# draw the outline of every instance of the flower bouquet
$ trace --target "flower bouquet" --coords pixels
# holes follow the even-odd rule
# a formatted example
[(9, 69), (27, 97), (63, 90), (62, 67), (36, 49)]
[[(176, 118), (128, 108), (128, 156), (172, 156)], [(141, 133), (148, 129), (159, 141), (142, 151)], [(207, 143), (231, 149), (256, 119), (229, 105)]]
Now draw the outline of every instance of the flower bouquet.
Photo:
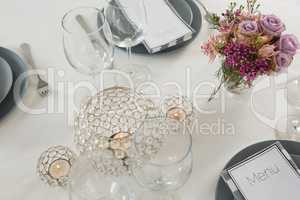
[(284, 23), (275, 15), (264, 15), (259, 12), (259, 5), (256, 0), (247, 0), (246, 6), (239, 6), (235, 3), (231, 3), (228, 9), (220, 16), (213, 14), (211, 20), (214, 28), (218, 33), (210, 38), (206, 44), (202, 45), (202, 49), (212, 62), (217, 56), (221, 58), (222, 64), (216, 74), (220, 80), (219, 86), (213, 92), (209, 100), (212, 100), (223, 85), (232, 91), (241, 91), (244, 89), (251, 88), (254, 80), (263, 75), (271, 75), (282, 71), (288, 67), (292, 62), (295, 55), (300, 46), (297, 37), (291, 34), (283, 34), (285, 27)]

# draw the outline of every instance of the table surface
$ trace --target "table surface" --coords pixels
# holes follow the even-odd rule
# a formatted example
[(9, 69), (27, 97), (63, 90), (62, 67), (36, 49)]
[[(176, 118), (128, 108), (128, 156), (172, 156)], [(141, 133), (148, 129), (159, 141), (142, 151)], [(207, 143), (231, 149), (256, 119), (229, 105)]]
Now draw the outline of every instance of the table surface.
[[(0, 45), (16, 50), (23, 41), (31, 44), (36, 62), (40, 68), (53, 74), (54, 80), (49, 98), (40, 98), (35, 90), (30, 87), (25, 97), (26, 106), (35, 109), (47, 109), (41, 113), (32, 114), (16, 109), (0, 122), (0, 199), (11, 200), (67, 199), (67, 193), (58, 189), (51, 189), (43, 185), (36, 175), (36, 163), (40, 153), (50, 146), (60, 144), (69, 146), (73, 148), (72, 115), (74, 107), (69, 103), (73, 101), (74, 94), (66, 89), (70, 83), (75, 83), (90, 79), (77, 73), (70, 67), (65, 59), (62, 46), (62, 33), (60, 23), (63, 14), (71, 8), (79, 6), (100, 6), (102, 1), (90, 0), (28, 0), (24, 1), (15, 0), (3, 1), (0, 8), (1, 18)], [(253, 96), (251, 104), (244, 99), (237, 97), (231, 97), (224, 93), (226, 98), (221, 102), (219, 98), (209, 105), (201, 98), (195, 98), (207, 93), (207, 83), (216, 83), (214, 75), (219, 63), (210, 64), (207, 57), (203, 56), (199, 46), (205, 41), (210, 33), (207, 23), (204, 22), (203, 29), (194, 42), (187, 47), (170, 53), (153, 56), (134, 55), (134, 62), (147, 64), (152, 72), (154, 82), (159, 85), (162, 91), (172, 91), (167, 84), (172, 82), (178, 84), (186, 95), (194, 99), (194, 103), (203, 110), (216, 112), (201, 112), (198, 122), (203, 125), (193, 136), (194, 168), (191, 178), (179, 192), (183, 199), (194, 200), (213, 200), (217, 181), (221, 170), (228, 160), (241, 149), (256, 142), (275, 138), (273, 127), (277, 119), (288, 111), (295, 112), (293, 109), (289, 109), (284, 97), (284, 90), (276, 86), (287, 78), (286, 74), (270, 79), (262, 79), (264, 89), (258, 88)], [(298, 21), (300, 6), (300, 1), (296, 0), (277, 1), (265, 0), (261, 10), (270, 13), (275, 13), (283, 19), (286, 24), (288, 31), (300, 36), (300, 30)], [(225, 0), (203, 0), (207, 7), (216, 12), (221, 12), (229, 2)], [(297, 68), (300, 64), (299, 54), (290, 69), (288, 75), (300, 73)], [(118, 51), (116, 55), (116, 62), (122, 63), (126, 57), (124, 52)], [(269, 87), (265, 87), (267, 83), (271, 83)]]

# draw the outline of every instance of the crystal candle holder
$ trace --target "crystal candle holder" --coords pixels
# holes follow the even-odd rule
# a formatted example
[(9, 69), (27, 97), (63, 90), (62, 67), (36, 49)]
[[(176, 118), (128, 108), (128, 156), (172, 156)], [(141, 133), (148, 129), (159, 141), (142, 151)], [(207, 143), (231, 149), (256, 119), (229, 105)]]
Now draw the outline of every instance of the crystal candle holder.
[(47, 150), (42, 153), (38, 161), (37, 167), (37, 171), (38, 175), (44, 183), (45, 183), (51, 186), (64, 186), (67, 184), (71, 168), (74, 162), (76, 157), (75, 153), (68, 148), (63, 146), (54, 146), (47, 149)]
[(174, 97), (167, 98), (163, 103), (162, 108), (164, 114), (165, 112), (166, 117), (176, 120), (181, 122), (186, 120), (186, 119), (192, 115), (193, 111), (193, 106), (192, 104), (187, 98), (179, 96), (172, 96)]
[(152, 101), (136, 93), (128, 88), (122, 87), (112, 87), (99, 92), (82, 105), (78, 114), (75, 119), (75, 143), (78, 149), (81, 153), (103, 151), (109, 151), (126, 166), (128, 166), (128, 160), (135, 160), (132, 159), (134, 155), (130, 149), (132, 142), (132, 136), (140, 126), (148, 114), (149, 111), (153, 109), (154, 105)]

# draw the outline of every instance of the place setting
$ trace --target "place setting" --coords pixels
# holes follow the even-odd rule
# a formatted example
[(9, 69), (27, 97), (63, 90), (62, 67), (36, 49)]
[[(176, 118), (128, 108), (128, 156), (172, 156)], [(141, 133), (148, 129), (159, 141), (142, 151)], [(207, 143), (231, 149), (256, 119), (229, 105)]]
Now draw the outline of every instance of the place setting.
[[(70, 9), (61, 18), (62, 46), (65, 59), (72, 69), (89, 79), (88, 84), (93, 87), (89, 95), (80, 94), (80, 106), (74, 110), (74, 118), (71, 125), (71, 141), (67, 144), (53, 144), (56, 140), (40, 153), (35, 166), (36, 177), (51, 190), (57, 189), (67, 195), (69, 200), (175, 200), (184, 199), (181, 191), (198, 171), (194, 161), (201, 162), (207, 168), (214, 164), (201, 159), (197, 148), (204, 140), (195, 137), (199, 136), (198, 123), (205, 123), (208, 117), (201, 113), (193, 94), (185, 94), (168, 90), (168, 95), (161, 95), (157, 98), (147, 93), (147, 86), (155, 88), (155, 77), (150, 63), (135, 63), (135, 56), (152, 57), (158, 55), (163, 56), (171, 52), (181, 53), (189, 45), (194, 43), (205, 27), (213, 30), (208, 40), (199, 45), (199, 53), (210, 62), (218, 60), (219, 64), (207, 64), (216, 66), (216, 79), (218, 84), (211, 88), (211, 93), (205, 99), (207, 105), (221, 99), (224, 91), (234, 103), (248, 107), (252, 100), (251, 92), (260, 80), (275, 77), (287, 73), (289, 68), (295, 62), (300, 45), (297, 36), (290, 33), (287, 25), (276, 15), (262, 12), (261, 5), (257, 0), (246, 0), (242, 5), (231, 2), (222, 14), (212, 13), (201, 0), (105, 0), (105, 5), (101, 7), (77, 7)], [(279, 200), (287, 198), (296, 200), (300, 194), (298, 188), (300, 184), (300, 117), (288, 114), (278, 120), (273, 130), (276, 138), (251, 144), (234, 155), (215, 176), (214, 200)], [(28, 91), (29, 73), (38, 71), (30, 43), (21, 43), (19, 49), (20, 55), (6, 48), (0, 47), (0, 120), (21, 102)], [(286, 90), (286, 100), (291, 108), (297, 112), (300, 106), (299, 79), (297, 78), (286, 81), (282, 87)], [(39, 74), (35, 74), (34, 90), (45, 101), (51, 92), (51, 82)], [(126, 52), (127, 60), (121, 64), (116, 64), (119, 55), (116, 50)], [(107, 72), (111, 83), (108, 87), (103, 80)], [(196, 187), (203, 180), (191, 183)], [(146, 90), (139, 89), (145, 84)], [(210, 27), (202, 26), (206, 22)], [(253, 128), (249, 122), (249, 130)]]
[(8, 115), (12, 114), (14, 110), (20, 110), (26, 112), (23, 108), (31, 109), (34, 105), (36, 103), (42, 99), (46, 99), (50, 92), (50, 87), (46, 79), (39, 74), (41, 70), (36, 66), (32, 52), (30, 44), (26, 43), (22, 43), (18, 48), (13, 48), (9, 49), (4, 47), (0, 47), (1, 80), (2, 84), (0, 98), (0, 121), (4, 120)]
[[(134, 63), (134, 54), (143, 54), (147, 55), (162, 54), (181, 48), (189, 44), (196, 38), (200, 31), (202, 26), (202, 16), (198, 4), (192, 0), (185, 1), (179, 0), (150, 2), (135, 0), (131, 3), (119, 0), (107, 1), (106, 8), (101, 10), (97, 8), (85, 7), (73, 9), (64, 15), (62, 22), (63, 32), (63, 45), (67, 60), (76, 71), (94, 77), (104, 69), (115, 70), (114, 76), (114, 82), (118, 85), (130, 80), (135, 87), (145, 82), (152, 80), (150, 67), (143, 64)], [(127, 65), (115, 66), (114, 61), (114, 56), (115, 48), (120, 48), (126, 50), (128, 57)], [(86, 47), (86, 53), (77, 52), (77, 45)], [(164, 14), (166, 19), (157, 19), (158, 13)], [(167, 26), (172, 21), (172, 27)], [(92, 52), (96, 50), (97, 55)]]

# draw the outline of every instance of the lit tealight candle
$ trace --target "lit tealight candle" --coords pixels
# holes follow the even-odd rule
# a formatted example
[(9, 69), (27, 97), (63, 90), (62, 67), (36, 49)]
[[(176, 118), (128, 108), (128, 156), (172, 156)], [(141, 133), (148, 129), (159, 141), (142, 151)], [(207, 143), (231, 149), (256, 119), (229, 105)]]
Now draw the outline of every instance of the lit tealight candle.
[(124, 151), (125, 151), (130, 148), (131, 144), (130, 138), (130, 134), (125, 132), (120, 132), (122, 133), (118, 133), (112, 136), (113, 141), (117, 142), (119, 145), (119, 147), (115, 149), (120, 149)]
[(39, 176), (43, 182), (51, 186), (63, 186), (67, 185), (69, 177), (69, 175), (72, 166), (75, 161), (76, 156), (77, 157), (75, 153), (67, 147), (61, 146), (54, 146), (47, 149), (47, 150), (42, 153), (38, 161), (37, 167), (37, 171)]
[(110, 143), (110, 147), (114, 152), (116, 158), (121, 159), (125, 158), (127, 155), (126, 151), (127, 152), (131, 145), (130, 136), (130, 134), (125, 132), (119, 132), (121, 133), (114, 134), (112, 137), (112, 141)]
[(187, 116), (185, 111), (184, 110), (184, 109), (176, 107), (177, 108), (172, 108), (168, 110), (167, 115), (168, 118), (173, 119), (179, 121), (183, 121), (185, 120)]
[(65, 160), (58, 160), (54, 161), (50, 166), (49, 169), (49, 173), (53, 178), (57, 179), (68, 176), (69, 172), (70, 172), (71, 166), (69, 162)]
[[(129, 137), (130, 139), (130, 134), (125, 132), (122, 132), (118, 133), (112, 136), (112, 139), (119, 142), (120, 144), (120, 145), (124, 147), (124, 144), (126, 147), (125, 143), (128, 143)], [(126, 148), (128, 148), (127, 146)]]
[(129, 137), (129, 133), (123, 132), (119, 132), (121, 133), (117, 133), (112, 136), (113, 139), (123, 140), (124, 139), (128, 137)]

